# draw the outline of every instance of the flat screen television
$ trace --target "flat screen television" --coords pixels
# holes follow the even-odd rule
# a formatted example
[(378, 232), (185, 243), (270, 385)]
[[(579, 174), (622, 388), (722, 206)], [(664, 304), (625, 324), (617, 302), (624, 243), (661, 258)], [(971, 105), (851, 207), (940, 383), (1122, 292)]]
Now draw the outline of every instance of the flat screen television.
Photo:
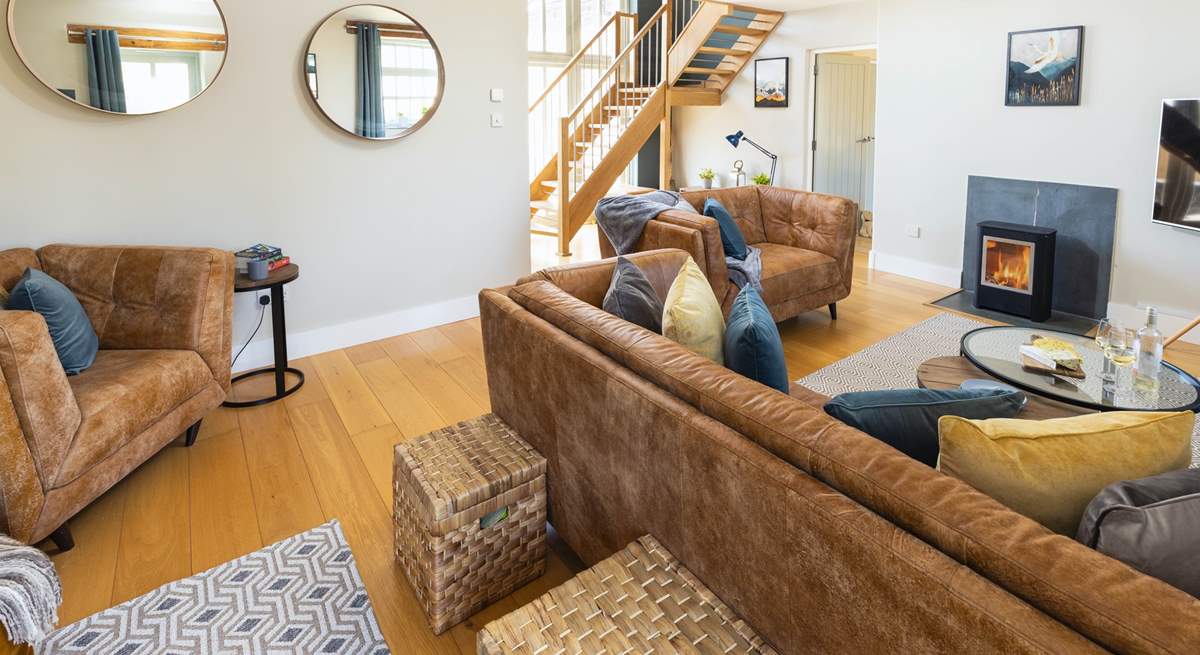
[(1155, 222), (1189, 229), (1200, 230), (1200, 99), (1175, 99), (1163, 101), (1153, 217)]

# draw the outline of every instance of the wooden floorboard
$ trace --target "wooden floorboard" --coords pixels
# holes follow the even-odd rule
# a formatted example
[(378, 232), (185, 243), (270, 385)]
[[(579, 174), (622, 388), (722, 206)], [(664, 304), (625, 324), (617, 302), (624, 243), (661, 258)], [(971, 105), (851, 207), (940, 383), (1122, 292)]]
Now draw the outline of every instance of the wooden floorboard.
[[(397, 442), (487, 411), (489, 404), (479, 319), (471, 319), (291, 362), (306, 374), (306, 386), (284, 401), (252, 409), (218, 409), (204, 421), (198, 443), (191, 449), (171, 445), (70, 522), (78, 544), (72, 552), (52, 555), (64, 582), (63, 624), (74, 621), (155, 588), (337, 518), (349, 540), (386, 637), (395, 653), (474, 653), (474, 633), (479, 627), (562, 583), (581, 568), (581, 562), (552, 534), (546, 575), (440, 637), (432, 636), (417, 602), (392, 557), (392, 452)], [(869, 271), (860, 252), (852, 297), (839, 303), (840, 321), (833, 322), (826, 311), (811, 312), (780, 324), (791, 379), (801, 377), (941, 311), (924, 304), (949, 290), (906, 278)], [(1188, 345), (1169, 350), (1169, 357), (1188, 367), (1200, 363), (1200, 348)], [(239, 397), (271, 393), (273, 382), (268, 376), (239, 386)]]

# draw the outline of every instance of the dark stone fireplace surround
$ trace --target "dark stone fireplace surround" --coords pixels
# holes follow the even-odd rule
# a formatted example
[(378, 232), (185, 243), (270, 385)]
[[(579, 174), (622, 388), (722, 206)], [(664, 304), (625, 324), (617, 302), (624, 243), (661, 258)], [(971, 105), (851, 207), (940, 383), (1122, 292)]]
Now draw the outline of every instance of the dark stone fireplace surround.
[(973, 294), (980, 280), (979, 222), (997, 221), (1057, 229), (1052, 307), (1057, 312), (1093, 319), (1103, 318), (1107, 313), (1111, 276), (1118, 190), (1109, 188), (976, 176), (969, 176), (962, 281), (962, 289)]

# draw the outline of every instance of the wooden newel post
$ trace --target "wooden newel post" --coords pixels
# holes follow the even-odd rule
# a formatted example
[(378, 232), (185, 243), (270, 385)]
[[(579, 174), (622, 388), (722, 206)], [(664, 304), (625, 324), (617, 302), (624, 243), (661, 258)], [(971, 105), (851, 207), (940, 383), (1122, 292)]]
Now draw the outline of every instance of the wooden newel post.
[(569, 196), (571, 192), (571, 163), (574, 159), (574, 145), (570, 140), (570, 125), (572, 119), (568, 116), (560, 119), (558, 169), (559, 192), (557, 212), (559, 233), (558, 238), (559, 242), (558, 255), (564, 257), (570, 256), (570, 244), (572, 235), (569, 214)]

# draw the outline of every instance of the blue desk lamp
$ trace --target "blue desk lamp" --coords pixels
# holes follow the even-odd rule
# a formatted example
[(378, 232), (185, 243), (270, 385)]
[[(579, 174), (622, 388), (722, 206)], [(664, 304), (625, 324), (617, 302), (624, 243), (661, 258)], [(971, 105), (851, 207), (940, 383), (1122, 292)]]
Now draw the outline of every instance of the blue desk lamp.
[(743, 141), (751, 145), (758, 150), (771, 159), (770, 185), (773, 185), (778, 157), (749, 138), (744, 136), (744, 132), (740, 130), (734, 134), (728, 135), (724, 138), (736, 149)]

